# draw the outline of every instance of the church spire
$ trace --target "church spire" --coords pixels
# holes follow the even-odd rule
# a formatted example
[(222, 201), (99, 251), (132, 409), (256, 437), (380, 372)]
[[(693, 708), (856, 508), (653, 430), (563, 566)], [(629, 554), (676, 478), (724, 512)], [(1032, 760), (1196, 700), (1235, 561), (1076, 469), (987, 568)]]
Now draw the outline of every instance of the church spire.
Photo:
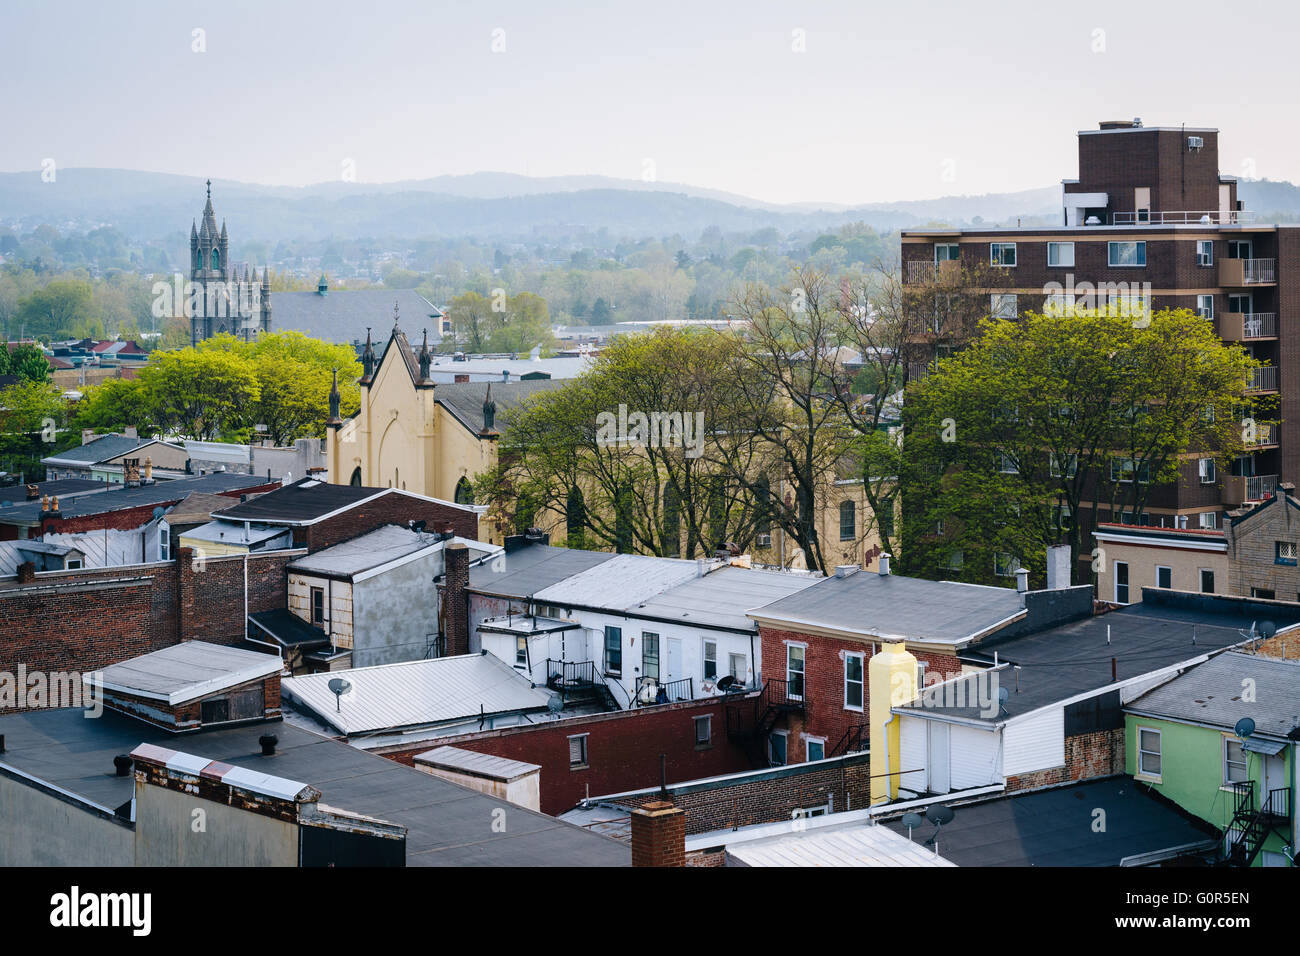
[(329, 395), (329, 418), (326, 426), (334, 428), (341, 426), (342, 422), (340, 415), (341, 396), (338, 388), (337, 375), (337, 366), (333, 371), (332, 385)]
[(367, 326), (367, 336), (362, 355), (363, 372), (363, 376), (361, 380), (361, 385), (369, 385), (373, 378), (375, 366), (375, 356), (371, 336), (371, 329)]
[(419, 354), (419, 367), (420, 373), (417, 385), (428, 385), (432, 384), (430, 376), (431, 357), (428, 346), (428, 334), (427, 327), (424, 331), (422, 348)]

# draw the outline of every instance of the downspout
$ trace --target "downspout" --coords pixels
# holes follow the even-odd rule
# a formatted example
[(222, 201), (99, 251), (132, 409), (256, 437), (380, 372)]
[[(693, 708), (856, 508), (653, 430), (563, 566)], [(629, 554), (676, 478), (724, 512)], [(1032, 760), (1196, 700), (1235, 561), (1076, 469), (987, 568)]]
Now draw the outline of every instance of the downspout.
[(245, 550), (243, 564), (243, 589), (244, 607), (243, 628), (246, 641), (248, 638), (248, 612), (249, 608), (248, 595), (248, 552)]
[[(889, 727), (899, 716), (891, 711), (890, 718), (883, 723), (882, 728), (885, 745), (882, 749), (884, 758), (886, 785), (886, 795), (884, 803), (890, 803), (888, 783), (891, 768), (889, 762)], [(928, 759), (927, 761), (927, 777), (928, 775)], [(901, 786), (901, 775), (900, 777), (900, 788)], [(868, 800), (870, 806), (870, 798)]]

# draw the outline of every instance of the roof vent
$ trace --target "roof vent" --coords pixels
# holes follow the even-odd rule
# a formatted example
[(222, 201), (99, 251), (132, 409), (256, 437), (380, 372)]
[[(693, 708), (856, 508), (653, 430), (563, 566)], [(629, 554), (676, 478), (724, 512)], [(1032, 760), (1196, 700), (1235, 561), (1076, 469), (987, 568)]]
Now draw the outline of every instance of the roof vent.
[(1028, 581), (1029, 573), (1027, 569), (1022, 567), (1016, 569), (1015, 573), (1016, 581), (1016, 587), (1017, 591), (1022, 593), (1028, 591), (1029, 587)]
[(278, 743), (278, 737), (273, 734), (267, 734), (259, 737), (258, 741), (262, 751), (262, 756), (273, 756), (276, 751), (276, 747)]
[(878, 572), (880, 576), (888, 576), (890, 573), (890, 562), (891, 556), (887, 553), (882, 553), (879, 557)]
[(835, 567), (834, 574), (836, 578), (846, 578), (856, 573), (861, 569), (856, 565), (840, 565)]
[(133, 762), (131, 757), (126, 754), (119, 754), (114, 757), (113, 761), (115, 769), (115, 775), (119, 777), (124, 777), (128, 775)]

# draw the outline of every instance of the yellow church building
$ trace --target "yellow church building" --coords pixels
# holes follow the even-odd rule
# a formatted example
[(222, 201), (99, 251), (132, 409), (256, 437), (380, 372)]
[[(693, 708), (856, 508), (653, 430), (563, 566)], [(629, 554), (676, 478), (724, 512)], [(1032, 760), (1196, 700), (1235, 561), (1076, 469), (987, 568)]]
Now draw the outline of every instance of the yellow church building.
[[(465, 503), (473, 503), (472, 478), (496, 463), (498, 432), (496, 426), (497, 407), (508, 408), (539, 390), (561, 384), (555, 380), (436, 383), (430, 378), (431, 355), (426, 332), (422, 346), (416, 350), (396, 323), (378, 360), (368, 331), (363, 353), (359, 413), (345, 421), (339, 417), (337, 389), (332, 393), (327, 445), (328, 474), (331, 483), (403, 489), (434, 498)], [(505, 530), (491, 515), (480, 520), (480, 540), (501, 543)]]

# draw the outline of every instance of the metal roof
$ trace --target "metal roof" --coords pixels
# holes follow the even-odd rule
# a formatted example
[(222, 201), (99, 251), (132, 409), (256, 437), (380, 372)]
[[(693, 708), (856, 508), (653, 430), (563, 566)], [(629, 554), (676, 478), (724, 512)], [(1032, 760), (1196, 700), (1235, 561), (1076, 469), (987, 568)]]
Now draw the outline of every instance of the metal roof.
[(367, 328), (381, 331), (392, 326), (395, 303), (401, 323), (416, 329), (428, 328), (431, 345), (441, 341), (441, 311), (413, 290), (367, 289), (329, 289), (325, 295), (312, 291), (271, 293), (272, 322), (275, 329), (300, 331), (310, 336), (342, 344), (353, 344), (365, 341)]
[(449, 770), (467, 775), (508, 782), (541, 770), (539, 765), (451, 746), (444, 746), (418, 755), (413, 758), (415, 764)]
[[(65, 517), (81, 517), (152, 505), (168, 505), (178, 502), (194, 491), (213, 493), (232, 492), (267, 484), (267, 480), (263, 477), (223, 472), (200, 476), (185, 477), (134, 487), (117, 486), (100, 493), (81, 495), (60, 503), (60, 513)], [(34, 525), (38, 524), (41, 516), (42, 502), (35, 499), (0, 509), (0, 523)]]
[(79, 446), (69, 448), (42, 459), (42, 462), (93, 464), (131, 451), (144, 445), (153, 443), (154, 439), (134, 438), (114, 434), (96, 438)]
[(843, 578), (830, 576), (809, 587), (751, 611), (750, 615), (758, 621), (825, 628), (885, 640), (899, 640), (960, 646), (1024, 614), (1023, 595), (1015, 590), (860, 571)]
[(623, 610), (632, 608), (660, 593), (696, 577), (699, 571), (696, 561), (628, 554), (614, 554), (605, 561), (581, 571), (535, 593), (533, 598), (540, 603)]
[(577, 573), (610, 560), (615, 556), (611, 553), (562, 548), (539, 544), (529, 544), (517, 550), (505, 552), (492, 560), (470, 569), (470, 591), (508, 597), (526, 598)]
[(444, 407), (472, 433), (478, 434), (484, 427), (483, 405), (489, 386), (496, 409), (495, 429), (500, 432), (509, 421), (511, 413), (520, 403), (534, 395), (564, 385), (563, 381), (555, 379), (507, 382), (500, 381), (440, 384), (436, 386), (434, 393), (435, 400)]
[(291, 571), (348, 577), (395, 562), (415, 557), (425, 552), (439, 550), (452, 541), (466, 544), (471, 550), (471, 560), (493, 552), (500, 548), (467, 539), (455, 538), (444, 541), (438, 535), (418, 532), (395, 525), (386, 525), (368, 533), (297, 559), (288, 566)]
[[(1149, 789), (1122, 775), (968, 804), (958, 804), (959, 793), (951, 794), (954, 819), (943, 826), (937, 838), (939, 854), (957, 865), (979, 867), (1012, 866), (1093, 867), (1121, 865), (1127, 858), (1167, 854), (1175, 848), (1200, 848), (1201, 852), (1218, 845), (1218, 831), (1152, 794)], [(935, 829), (929, 822), (911, 835), (919, 842), (928, 839)], [(882, 825), (905, 837), (907, 832), (900, 819)], [(1099, 831), (1095, 826), (1097, 808), (1105, 811), (1105, 827)]]
[[(1188, 670), (1178, 677), (1130, 702), (1125, 710), (1157, 717), (1207, 724), (1231, 730), (1242, 717), (1250, 717), (1255, 723), (1256, 733), (1287, 737), (1300, 726), (1300, 663), (1235, 652), (1226, 652)], [(1253, 693), (1247, 694), (1246, 687), (1253, 687)]]
[(279, 672), (282, 666), (279, 658), (268, 654), (199, 641), (188, 641), (106, 667), (101, 673), (103, 686), (108, 689), (161, 700), (174, 705)]
[[(810, 821), (802, 821), (809, 829), (727, 846), (727, 861), (750, 867), (951, 867), (957, 865), (928, 848), (896, 833), (888, 827), (859, 822), (821, 827), (809, 826)], [(791, 824), (780, 825), (787, 831), (791, 830)], [(813, 823), (820, 822), (821, 818), (814, 818)]]
[[(394, 729), (421, 727), (488, 714), (545, 709), (551, 697), (492, 654), (471, 654), (321, 673), (283, 679), (282, 694), (343, 734), (365, 734)], [(336, 677), (347, 680), (352, 687), (338, 699), (327, 684)]]
[(630, 609), (637, 614), (701, 625), (750, 632), (757, 630), (756, 622), (747, 616), (747, 612), (781, 597), (801, 591), (818, 583), (822, 578), (818, 576), (725, 566), (662, 592)]
[[(280, 720), (235, 727), (200, 730), (186, 736), (185, 747), (190, 754), (312, 785), (329, 805), (407, 827), (406, 860), (407, 866), (625, 866), (630, 864), (630, 848), (613, 840), (409, 767)], [(7, 744), (0, 762), (105, 807), (118, 807), (133, 798), (135, 779), (113, 774), (113, 756), (130, 752), (143, 742), (170, 748), (176, 745), (176, 735), (110, 710), (92, 721), (81, 708), (0, 714), (0, 730)], [(269, 732), (279, 737), (274, 757), (259, 757), (258, 737)], [(501, 810), (511, 822), (505, 833), (484, 824)]]

